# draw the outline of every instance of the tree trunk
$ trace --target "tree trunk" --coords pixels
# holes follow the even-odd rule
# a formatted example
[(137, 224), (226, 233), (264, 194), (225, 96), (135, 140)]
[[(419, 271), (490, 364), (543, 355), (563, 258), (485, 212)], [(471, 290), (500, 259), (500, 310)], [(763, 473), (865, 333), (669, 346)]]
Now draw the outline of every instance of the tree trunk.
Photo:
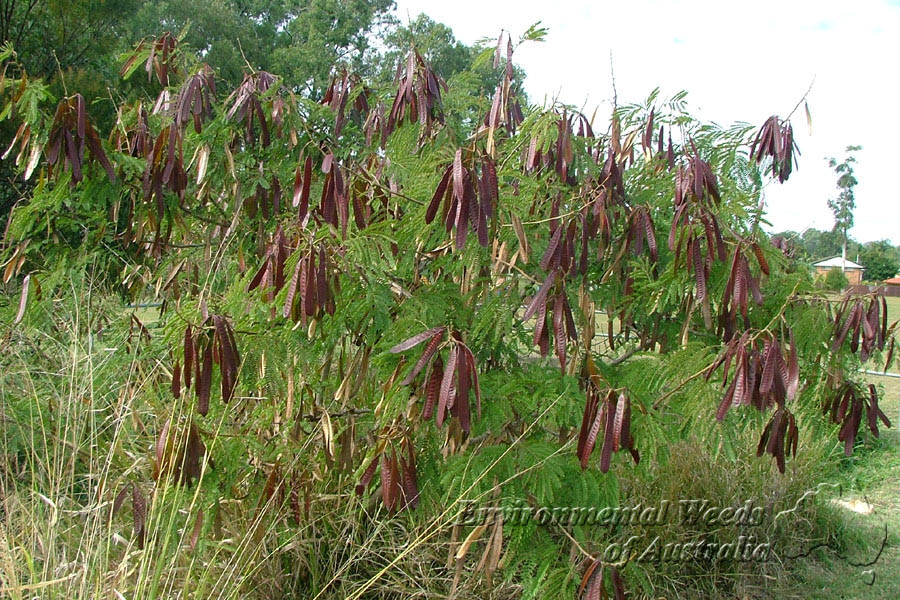
[(843, 237), (842, 250), (842, 262), (841, 266), (842, 270), (842, 273), (845, 273), (846, 267), (846, 260), (847, 238), (846, 229)]

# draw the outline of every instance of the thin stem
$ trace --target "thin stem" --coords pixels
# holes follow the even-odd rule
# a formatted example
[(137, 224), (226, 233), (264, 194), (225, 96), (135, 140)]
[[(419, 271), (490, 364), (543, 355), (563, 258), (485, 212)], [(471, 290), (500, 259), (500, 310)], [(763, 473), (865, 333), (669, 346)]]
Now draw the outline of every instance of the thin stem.
[(806, 91), (797, 103), (784, 120), (789, 121), (792, 116), (803, 102), (805, 101), (812, 88), (816, 78), (814, 75)]

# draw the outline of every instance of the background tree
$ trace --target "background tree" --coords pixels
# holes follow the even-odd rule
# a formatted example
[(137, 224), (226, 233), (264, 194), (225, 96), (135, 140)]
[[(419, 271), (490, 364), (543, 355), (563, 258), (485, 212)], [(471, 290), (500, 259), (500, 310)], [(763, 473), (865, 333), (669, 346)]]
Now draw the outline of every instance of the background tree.
[(130, 21), (132, 39), (155, 35), (164, 30), (176, 32), (188, 27), (184, 42), (198, 51), (203, 60), (215, 68), (217, 75), (233, 86), (240, 82), (247, 68), (278, 73), (290, 88), (310, 95), (322, 90), (334, 65), (343, 62), (355, 70), (363, 70), (375, 59), (374, 36), (396, 22), (390, 12), (394, 6), (393, 0), (202, 0), (184, 3), (179, 0), (147, 0)]
[[(405, 59), (409, 47), (414, 46), (429, 63), (437, 74), (448, 81), (458, 75), (462, 75), (469, 80), (471, 93), (475, 95), (489, 95), (493, 93), (505, 61), (495, 66), (491, 59), (494, 53), (496, 40), (481, 40), (470, 46), (456, 39), (452, 29), (423, 13), (407, 24), (400, 24), (390, 30), (383, 42), (386, 48), (379, 60), (375, 74), (377, 79), (386, 83), (394, 79), (398, 63)], [(520, 67), (514, 65), (513, 81), (523, 100), (522, 89), (525, 73)], [(535, 29), (523, 35), (523, 40), (537, 40), (543, 35), (541, 30)], [(500, 51), (505, 57), (506, 45)]]
[(847, 252), (848, 233), (853, 224), (853, 213), (855, 206), (854, 188), (858, 180), (854, 177), (853, 165), (856, 161), (853, 152), (860, 150), (861, 146), (851, 146), (846, 147), (847, 157), (840, 163), (834, 158), (829, 158), (828, 163), (838, 175), (837, 186), (839, 193), (837, 197), (828, 200), (828, 206), (833, 212), (835, 221), (834, 230), (840, 233), (842, 237), (842, 257), (846, 258)]
[(435, 21), (423, 13), (406, 25), (399, 25), (383, 38), (386, 49), (380, 62), (378, 78), (388, 83), (394, 79), (398, 63), (404, 60), (410, 46), (413, 45), (443, 79), (448, 80), (454, 75), (471, 67), (476, 50), (456, 39), (452, 30), (444, 24)]
[(141, 0), (105, 0), (101, 2), (93, 0), (6, 0), (0, 9), (0, 37), (3, 43), (10, 43), (18, 53), (20, 63), (31, 75), (51, 78), (61, 70), (80, 69), (91, 72), (94, 77), (99, 73), (110, 74), (115, 52), (122, 42), (129, 44), (127, 37), (123, 40), (124, 26), (141, 4)]
[[(840, 255), (844, 247), (845, 239), (841, 233), (835, 230), (826, 230), (808, 229), (801, 237), (803, 247), (811, 260), (817, 261)], [(858, 245), (852, 240), (845, 240), (848, 245), (847, 251), (850, 255), (854, 255), (854, 248)]]
[(859, 252), (859, 263), (865, 267), (865, 279), (878, 281), (894, 277), (900, 269), (900, 260), (898, 260), (898, 250), (887, 240), (864, 243)]
[[(835, 230), (820, 230), (813, 228), (807, 228), (800, 233), (792, 231), (785, 231), (775, 234), (790, 240), (799, 252), (798, 257), (813, 262), (841, 255), (844, 240), (842, 234)], [(850, 236), (847, 241), (847, 257), (855, 257), (859, 251), (861, 245)]]
[[(892, 277), (900, 270), (900, 249), (887, 240), (874, 241), (861, 244), (848, 235), (846, 241), (846, 256), (865, 267), (865, 278), (869, 280), (881, 280)], [(835, 229), (826, 231), (809, 228), (799, 234), (793, 231), (780, 232), (775, 235), (791, 241), (798, 253), (796, 257), (810, 263), (834, 257), (842, 253), (844, 245), (843, 233)]]

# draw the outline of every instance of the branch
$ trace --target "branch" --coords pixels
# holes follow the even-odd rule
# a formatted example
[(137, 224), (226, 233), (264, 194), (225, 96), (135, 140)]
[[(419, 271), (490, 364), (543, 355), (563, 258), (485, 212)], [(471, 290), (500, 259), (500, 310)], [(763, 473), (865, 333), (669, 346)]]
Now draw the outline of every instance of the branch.
[[(329, 418), (335, 417), (338, 418), (346, 416), (354, 416), (372, 413), (371, 409), (363, 409), (351, 408), (346, 410), (332, 413), (328, 413)], [(312, 422), (321, 420), (323, 414), (307, 414), (300, 417), (303, 420)]]
[(808, 89), (806, 91), (785, 119), (785, 121), (789, 120), (794, 113), (799, 108), (800, 104), (805, 101), (812, 88), (815, 81), (815, 74), (812, 80), (809, 85)]
[(687, 378), (659, 398), (654, 403), (652, 407), (655, 411), (660, 406), (663, 401), (679, 390), (691, 381), (704, 374), (710, 367), (706, 366), (705, 367)]
[(636, 347), (631, 349), (607, 363), (610, 366), (615, 366), (620, 364), (624, 362), (630, 358), (639, 351), (637, 347)]
[(613, 55), (612, 49), (610, 49), (610, 55), (609, 53), (610, 63), (610, 71), (613, 93), (613, 112), (615, 113), (617, 106), (617, 94), (615, 78), (614, 72)]

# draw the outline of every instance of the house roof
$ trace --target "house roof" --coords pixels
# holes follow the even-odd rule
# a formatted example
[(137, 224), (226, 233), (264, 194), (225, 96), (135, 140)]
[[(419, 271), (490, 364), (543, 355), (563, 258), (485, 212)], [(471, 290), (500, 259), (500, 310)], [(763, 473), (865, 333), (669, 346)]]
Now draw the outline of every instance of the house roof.
[(843, 259), (839, 256), (836, 256), (813, 264), (814, 267), (835, 268), (840, 268), (843, 263), (846, 269), (862, 269), (865, 267), (847, 259)]
[(900, 277), (893, 277), (885, 280), (884, 281), (885, 284), (900, 285)]

